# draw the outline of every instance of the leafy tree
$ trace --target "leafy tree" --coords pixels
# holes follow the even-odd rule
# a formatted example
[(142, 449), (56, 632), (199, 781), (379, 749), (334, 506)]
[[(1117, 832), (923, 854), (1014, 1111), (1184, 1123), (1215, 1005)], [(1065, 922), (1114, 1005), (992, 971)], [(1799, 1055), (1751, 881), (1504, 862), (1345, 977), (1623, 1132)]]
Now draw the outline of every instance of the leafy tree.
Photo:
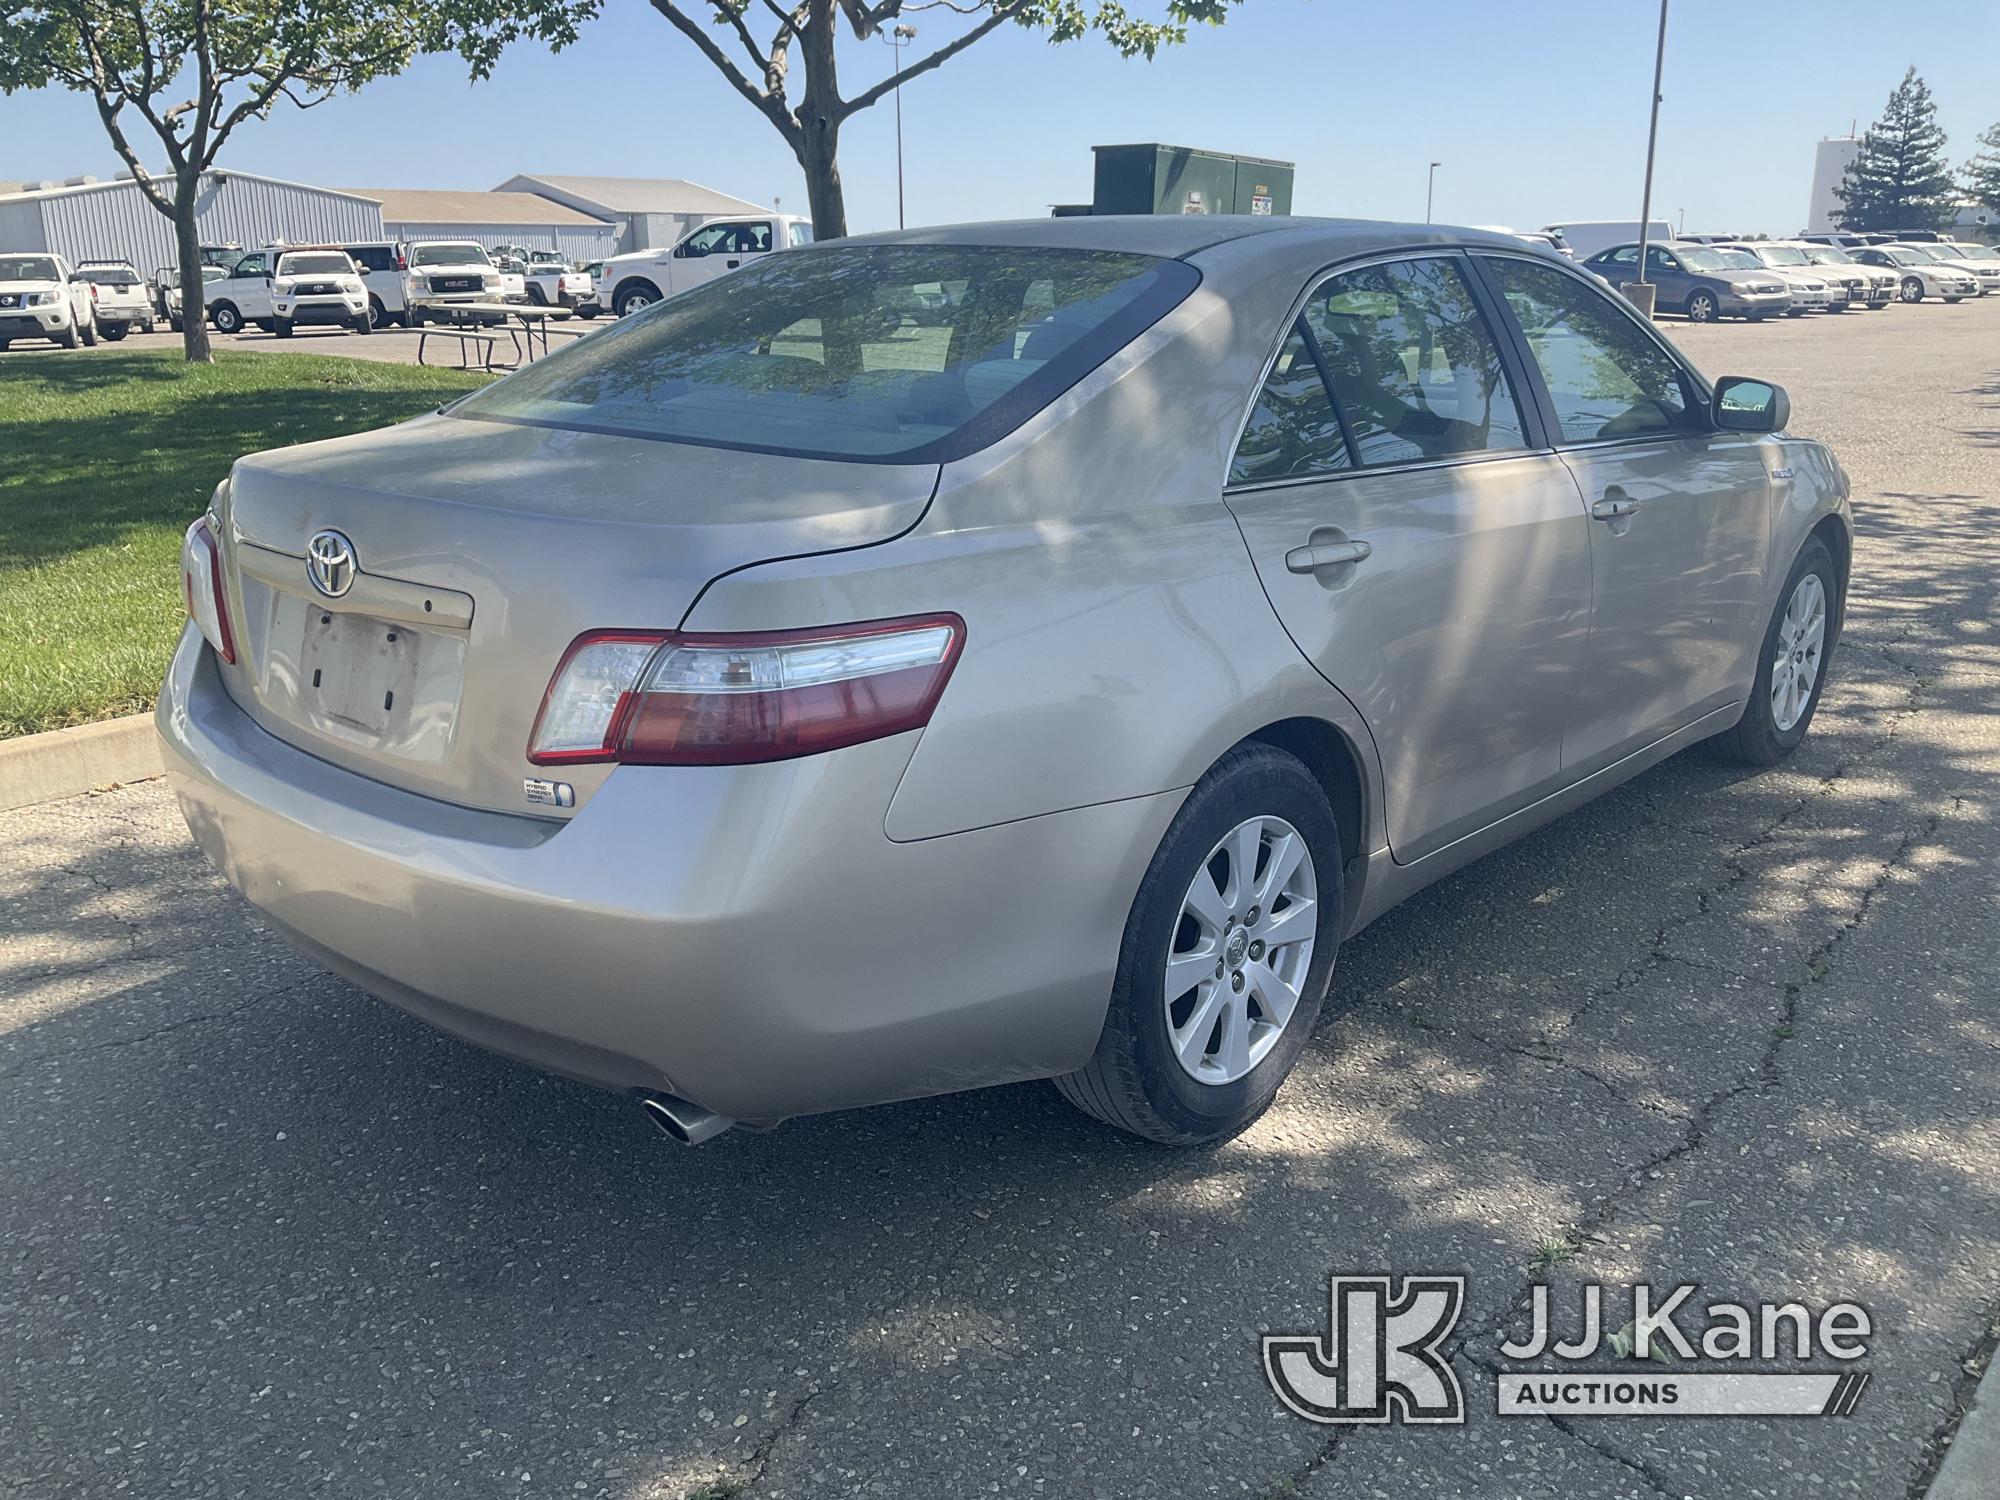
[(1996, 124), (1977, 138), (1982, 149), (1965, 164), (1962, 175), (1965, 194), (1976, 204), (2000, 216), (2000, 124)]
[(1944, 156), (1945, 133), (1934, 123), (1935, 107), (1928, 89), (1912, 66), (1890, 97), (1884, 115), (1869, 128), (1835, 193), (1842, 203), (1841, 228), (1853, 231), (1888, 231), (1941, 228), (1952, 215), (1953, 184)]
[[(0, 29), (0, 93), (57, 86), (90, 95), (112, 143), (149, 203), (174, 224), (183, 308), (203, 306), (196, 209), (203, 181), (240, 125), (268, 115), (283, 99), (303, 109), (403, 69), (419, 54), (457, 52), (477, 79), (485, 77), (509, 41), (532, 36), (559, 48), (574, 39), (578, 25), (597, 10), (598, 0), (272, 0), (246, 5), (218, 5), (215, 0), (24, 0)], [(191, 314), (183, 319), (184, 352), (190, 362), (211, 361), (205, 321)], [(156, 143), (168, 166), (157, 176), (145, 166), (139, 149)]]
[[(1165, 19), (1156, 22), (1133, 17), (1118, 0), (875, 0), (662, 0), (649, 0), (655, 10), (676, 27), (779, 132), (804, 171), (815, 236), (828, 239), (847, 233), (845, 203), (838, 162), (838, 136), (846, 120), (886, 97), (901, 83), (931, 70), (1009, 22), (1046, 33), (1052, 43), (1068, 42), (1097, 31), (1121, 56), (1153, 58), (1160, 47), (1183, 43), (1191, 24), (1221, 25), (1235, 0), (1165, 0)], [(851, 97), (841, 97), (836, 55), (837, 31), (843, 17), (855, 39), (865, 41), (924, 11), (952, 18), (961, 29), (948, 41)], [(805, 75), (795, 99), (790, 88), (794, 57)], [(757, 27), (770, 30), (770, 42), (761, 45), (751, 12), (762, 8)]]

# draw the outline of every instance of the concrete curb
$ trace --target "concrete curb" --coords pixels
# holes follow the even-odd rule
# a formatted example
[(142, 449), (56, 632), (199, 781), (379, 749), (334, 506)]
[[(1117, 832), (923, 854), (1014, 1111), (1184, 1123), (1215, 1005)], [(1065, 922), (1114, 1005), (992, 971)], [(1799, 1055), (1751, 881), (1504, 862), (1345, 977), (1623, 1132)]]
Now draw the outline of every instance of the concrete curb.
[(1992, 1500), (2000, 1483), (2000, 1357), (1992, 1358), (1958, 1427), (1940, 1467), (1925, 1496), (1925, 1500)]
[(97, 788), (159, 777), (164, 771), (152, 714), (144, 713), (123, 718), (0, 741), (0, 811), (61, 799)]

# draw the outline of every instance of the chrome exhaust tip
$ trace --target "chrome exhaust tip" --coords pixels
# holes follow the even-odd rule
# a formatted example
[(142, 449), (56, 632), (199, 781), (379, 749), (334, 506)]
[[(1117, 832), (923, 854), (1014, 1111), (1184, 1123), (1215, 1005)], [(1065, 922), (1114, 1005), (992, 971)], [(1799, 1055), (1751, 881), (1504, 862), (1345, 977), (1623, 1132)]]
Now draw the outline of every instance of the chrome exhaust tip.
[(689, 1146), (700, 1145), (728, 1131), (736, 1122), (678, 1097), (662, 1093), (654, 1093), (641, 1096), (641, 1107), (656, 1126), (676, 1141)]

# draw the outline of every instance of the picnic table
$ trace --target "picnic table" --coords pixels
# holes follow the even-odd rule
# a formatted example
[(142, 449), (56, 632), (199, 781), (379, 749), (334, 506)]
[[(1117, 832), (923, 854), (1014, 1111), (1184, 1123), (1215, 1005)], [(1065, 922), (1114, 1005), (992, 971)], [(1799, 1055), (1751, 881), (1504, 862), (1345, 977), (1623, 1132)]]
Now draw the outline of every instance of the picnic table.
[[(472, 369), (472, 350), (483, 347), (481, 367), (489, 371), (502, 368), (511, 369), (548, 353), (551, 324), (569, 320), (574, 312), (566, 307), (481, 301), (422, 304), (425, 326), (419, 328), (417, 362), (424, 365), (426, 340), (432, 335), (458, 340), (461, 369)], [(499, 334), (507, 335), (515, 357), (510, 365), (494, 359)], [(572, 338), (582, 337), (587, 330), (555, 328), (556, 335)]]

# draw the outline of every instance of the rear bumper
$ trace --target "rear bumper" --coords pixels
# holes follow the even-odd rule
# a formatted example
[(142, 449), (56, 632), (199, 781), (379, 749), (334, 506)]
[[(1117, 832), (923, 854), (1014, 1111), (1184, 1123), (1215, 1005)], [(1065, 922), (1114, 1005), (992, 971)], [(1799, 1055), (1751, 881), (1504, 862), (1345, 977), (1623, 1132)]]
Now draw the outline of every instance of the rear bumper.
[(1125, 920), (1141, 875), (1183, 795), (1177, 791), (900, 845), (883, 833), (884, 813), (914, 744), (913, 734), (795, 761), (743, 768), (620, 768), (566, 824), (466, 809), (395, 789), (323, 762), (263, 732), (227, 695), (210, 653), (190, 628), (177, 651), (156, 711), (166, 767), (192, 833), (212, 862), (305, 951), (375, 994), (473, 1042), (609, 1088), (666, 1090), (734, 1118), (767, 1119), (1068, 1072), (1087, 1060), (1101, 1027)]

